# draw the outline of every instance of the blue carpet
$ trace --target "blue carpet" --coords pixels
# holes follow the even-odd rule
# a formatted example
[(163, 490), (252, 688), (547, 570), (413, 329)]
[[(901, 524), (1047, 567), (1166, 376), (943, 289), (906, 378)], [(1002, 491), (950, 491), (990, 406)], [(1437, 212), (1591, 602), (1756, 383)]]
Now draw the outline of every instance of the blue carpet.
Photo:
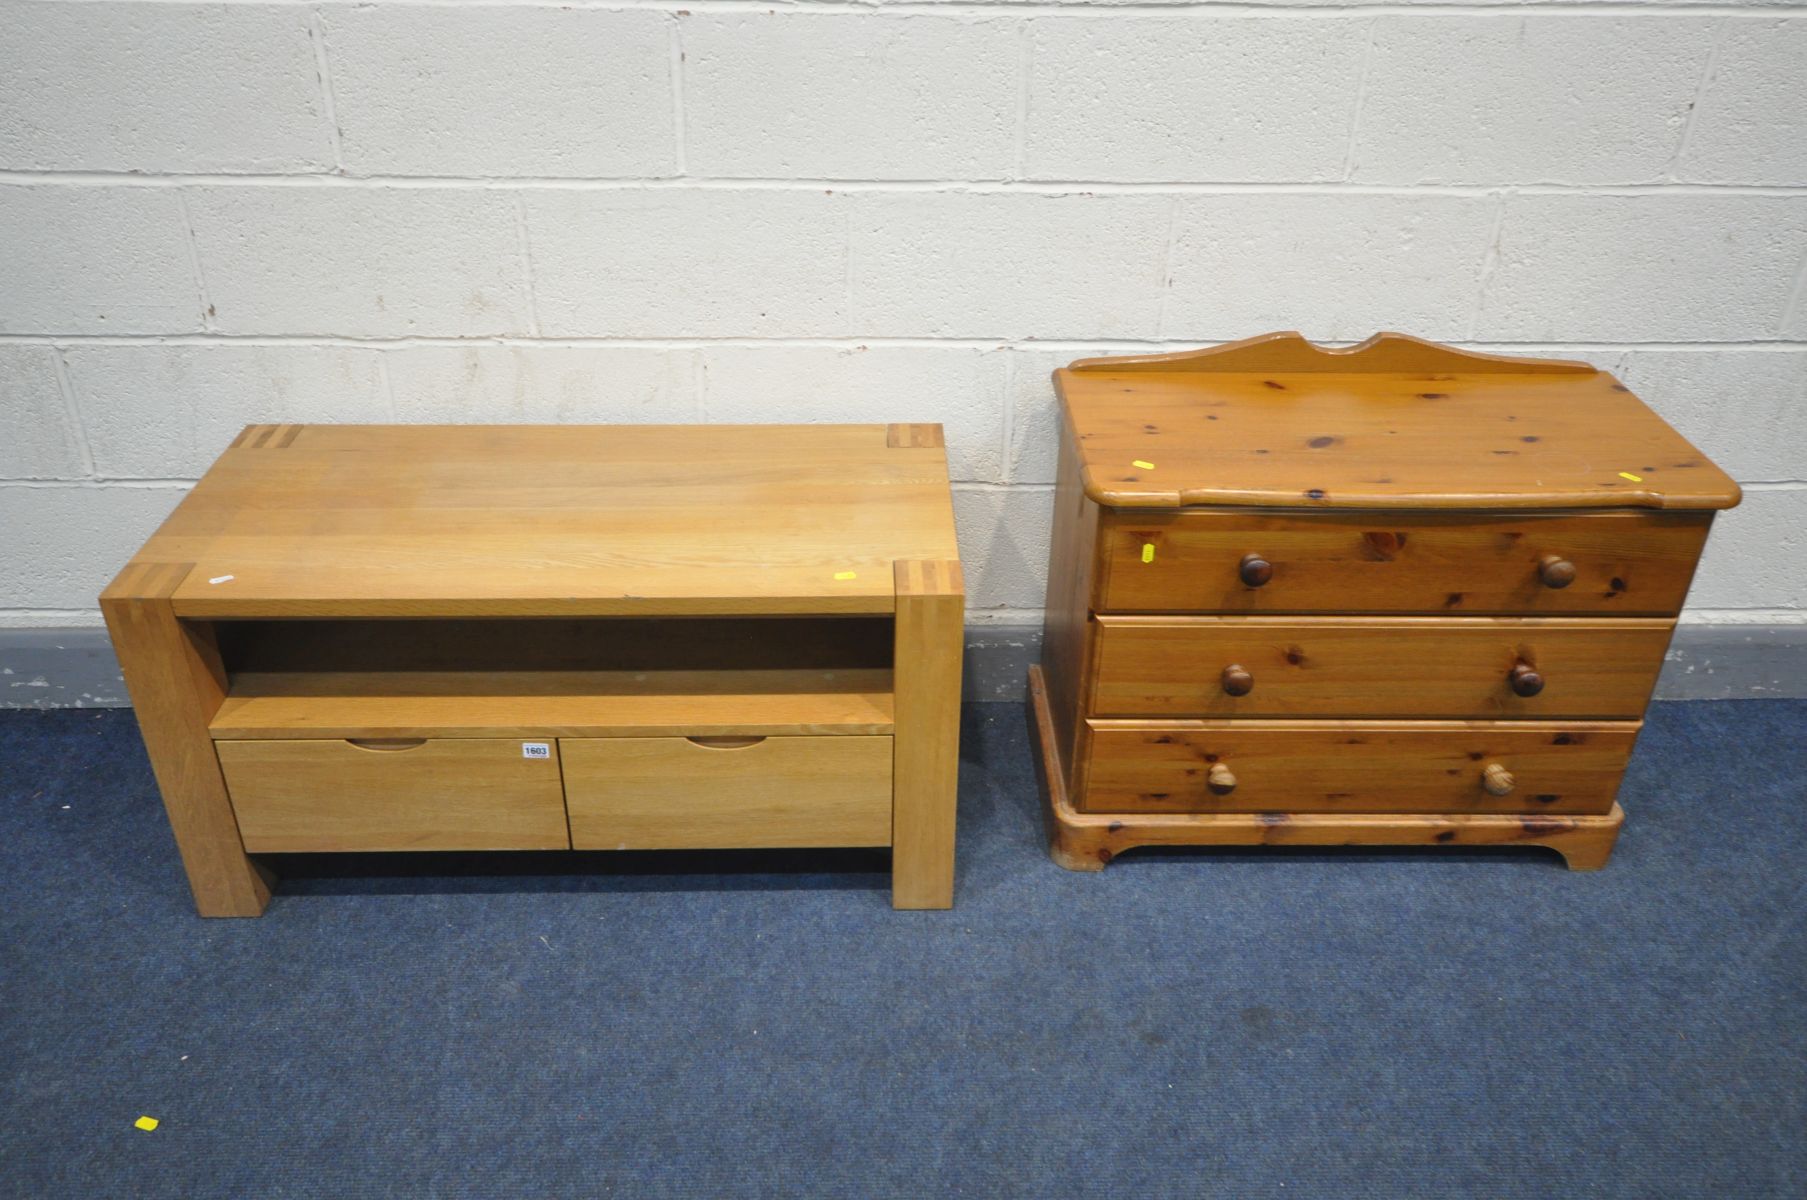
[(0, 1194), (24, 1197), (1051, 1197), (1088, 1194), (1206, 1197), (1807, 1196), (1806, 702), (1657, 704), (1621, 796), (1631, 815), (1616, 858), (1602, 874), (1567, 874), (1547, 851), (1135, 852), (1100, 875), (1066, 874), (1044, 856), (1024, 718), (1016, 705), (969, 708), (963, 746), (959, 907), (946, 914), (892, 913), (883, 855), (851, 854), (764, 856), (476, 856), (298, 859), (263, 921), (194, 919), (131, 715), (121, 712), (4, 713), (0, 730)]

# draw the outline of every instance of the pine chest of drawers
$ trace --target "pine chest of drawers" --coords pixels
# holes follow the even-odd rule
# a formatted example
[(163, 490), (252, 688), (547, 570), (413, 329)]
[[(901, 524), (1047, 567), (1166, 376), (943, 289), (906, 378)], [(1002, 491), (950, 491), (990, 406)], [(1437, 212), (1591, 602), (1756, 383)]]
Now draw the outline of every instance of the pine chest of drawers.
[(1043, 654), (1029, 682), (1056, 862), (1095, 871), (1128, 847), (1166, 844), (1531, 844), (1552, 847), (1578, 870), (1604, 866), (1623, 820), (1617, 789), (1715, 511), (1738, 503), (1738, 486), (1612, 377), (1586, 364), (1477, 355), (1389, 333), (1347, 350), (1325, 350), (1287, 332), (1187, 354), (1084, 360), (1054, 374), (1063, 416)]

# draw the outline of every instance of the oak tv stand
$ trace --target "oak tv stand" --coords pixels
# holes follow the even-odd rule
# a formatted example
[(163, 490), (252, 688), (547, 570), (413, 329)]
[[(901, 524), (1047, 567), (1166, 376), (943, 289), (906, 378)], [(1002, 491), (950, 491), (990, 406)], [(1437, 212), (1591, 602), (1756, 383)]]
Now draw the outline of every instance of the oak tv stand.
[(201, 915), (259, 916), (276, 881), (262, 856), (282, 852), (891, 846), (896, 908), (945, 908), (951, 904), (963, 595), (940, 426), (454, 426), (249, 426), (104, 593), (101, 601)]

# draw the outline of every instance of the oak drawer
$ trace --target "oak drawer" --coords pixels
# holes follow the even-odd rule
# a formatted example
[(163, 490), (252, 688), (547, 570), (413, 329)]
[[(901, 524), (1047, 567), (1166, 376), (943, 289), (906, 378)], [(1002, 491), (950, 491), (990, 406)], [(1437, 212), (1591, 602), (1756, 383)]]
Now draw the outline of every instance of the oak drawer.
[[(1091, 716), (1475, 718), (1479, 719), (1539, 717), (1638, 719), (1642, 716), (1673, 628), (1668, 620), (1221, 617), (1217, 618), (1099, 617)], [(1520, 695), (1540, 680), (1541, 691)]]
[(619, 849), (890, 846), (892, 838), (892, 739), (887, 736), (775, 736), (762, 738), (645, 738), (563, 739), (561, 746), (572, 843), (578, 849)]
[(1153, 812), (1389, 812), (1606, 814), (1610, 810), (1639, 728), (1636, 724), (1559, 725), (1528, 722), (1500, 725), (1436, 722), (1405, 724), (1303, 721), (1282, 723), (1178, 724), (1132, 728), (1093, 721), (1085, 808), (1092, 811)]
[(1102, 569), (1097, 608), (1106, 612), (1358, 613), (1674, 615), (1682, 605), (1711, 522), (1710, 513), (1513, 514), (1509, 513), (1410, 514), (1389, 512), (1262, 514), (1253, 512), (1120, 510), (1109, 513), (1100, 533)]
[(245, 849), (251, 852), (562, 849), (569, 846), (556, 745), (500, 739), (285, 740), (218, 741), (215, 745)]

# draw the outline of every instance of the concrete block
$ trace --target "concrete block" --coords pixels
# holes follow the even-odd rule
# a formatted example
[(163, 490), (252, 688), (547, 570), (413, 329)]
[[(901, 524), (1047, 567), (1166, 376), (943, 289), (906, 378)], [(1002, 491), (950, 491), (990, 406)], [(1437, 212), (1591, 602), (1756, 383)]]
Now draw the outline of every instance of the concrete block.
[(0, 168), (20, 170), (171, 172), (311, 172), (331, 169), (334, 160), (306, 7), (238, 4), (98, 3), (25, 3), (7, 0), (0, 9)]
[(1011, 433), (1008, 451), (1008, 481), (1014, 484), (1053, 484), (1057, 471), (1060, 409), (1051, 378), (1054, 370), (1081, 356), (1057, 351), (1023, 349), (1011, 351), (1012, 371), (1010, 383)]
[(695, 351), (601, 346), (514, 345), (455, 347), (412, 347), (385, 352), (399, 420), (407, 421), (473, 423), (577, 423), (681, 424), (699, 420), (697, 355)]
[(1807, 41), (1807, 19), (1795, 18), (1761, 21), (1730, 19), (1711, 77), (1697, 107), (1688, 146), (1678, 166), (1677, 178), (1690, 181), (1807, 187)]
[(1030, 23), (1031, 59), (1025, 153), (1026, 178), (1059, 180), (1188, 181), (1310, 181), (1342, 178), (1368, 29), (1367, 19), (1208, 17), (1189, 14), (1183, 17), (1037, 18)]
[(346, 166), (354, 174), (613, 177), (670, 175), (677, 167), (670, 14), (647, 10), (618, 11), (520, 6), (423, 6), (389, 5), (325, 8), (323, 15)]
[(527, 332), (530, 323), (527, 282), (514, 199), (506, 193), (476, 189), (323, 187), (210, 187), (195, 190), (189, 201), (202, 268), (217, 330), (242, 334), (319, 334), (366, 337), (423, 336), (472, 336)]
[(1040, 609), (1044, 603), (1053, 505), (1052, 489), (956, 489), (954, 496), (956, 524), (967, 588), (968, 623), (984, 619), (984, 610), (1015, 609)]
[(1296, 328), (1315, 340), (1357, 340), (1387, 328), (1445, 340), (1466, 337), (1478, 296), (1494, 201), (1481, 197), (1287, 193), (1181, 197), (1175, 227), (1168, 302), (1160, 335), (1170, 341), (1201, 344)]
[(643, 191), (539, 191), (525, 195), (542, 329), (549, 335), (674, 337), (685, 336), (815, 336), (845, 333), (845, 197), (812, 191), (659, 189)]
[(0, 345), (0, 479), (73, 479), (85, 475), (77, 429), (72, 426), (55, 369), (56, 350), (40, 345)]
[(0, 185), (0, 246), (5, 246), (4, 285), (0, 287), (0, 333), (61, 333), (116, 334), (193, 332), (201, 326), (199, 295), (178, 196), (173, 189), (76, 185)]
[(694, 14), (683, 19), (687, 164), (691, 172), (708, 176), (841, 179), (996, 179), (1006, 177), (1014, 157), (1019, 46), (1016, 21), (863, 14), (767, 13)]
[(855, 329), (871, 336), (985, 338), (1134, 338), (1154, 335), (1160, 304), (1160, 273), (1165, 251), (1170, 200), (1158, 196), (902, 192), (853, 196), (850, 281)]
[(381, 423), (395, 419), (381, 384), (377, 351), (333, 346), (281, 345), (227, 345), (142, 345), (75, 347), (67, 351), (69, 372), (98, 476), (120, 478), (193, 479), (203, 473), (247, 424), (302, 422), (333, 423)]
[(1365, 182), (1408, 184), (1569, 183), (1634, 183), (1662, 179), (1675, 152), (1712, 44), (1716, 23), (1713, 18), (1543, 15), (1453, 15), (1379, 17), (1374, 27), (1374, 51), (1358, 126), (1353, 178)]
[(1807, 245), (1807, 197), (1677, 195), (1601, 196), (1559, 194), (1508, 196), (1498, 247), (1498, 261), (1485, 290), (1476, 336), (1483, 340), (1572, 341), (1670, 341), (1733, 340), (1772, 337), (1782, 321)]

